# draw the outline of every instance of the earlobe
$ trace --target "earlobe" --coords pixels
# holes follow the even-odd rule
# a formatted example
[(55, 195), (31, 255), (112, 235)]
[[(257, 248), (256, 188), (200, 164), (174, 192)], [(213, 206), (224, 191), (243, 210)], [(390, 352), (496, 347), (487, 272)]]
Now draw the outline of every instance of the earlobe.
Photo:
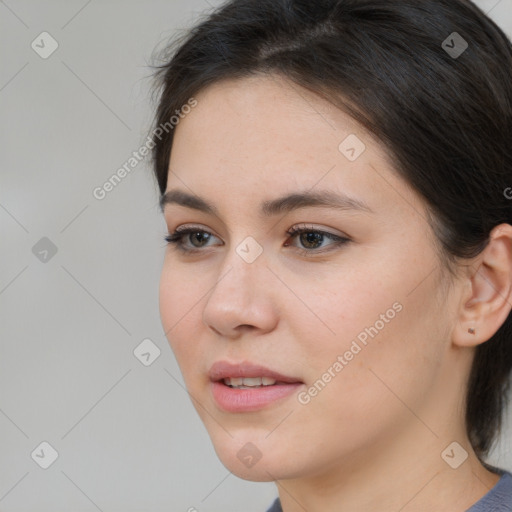
[(492, 230), (488, 245), (475, 260), (475, 265), (471, 266), (467, 280), (467, 289), (462, 299), (457, 323), (452, 336), (454, 344), (467, 347), (476, 346), (490, 339), (498, 330), (508, 317), (512, 308), (512, 226), (508, 224), (501, 224)]

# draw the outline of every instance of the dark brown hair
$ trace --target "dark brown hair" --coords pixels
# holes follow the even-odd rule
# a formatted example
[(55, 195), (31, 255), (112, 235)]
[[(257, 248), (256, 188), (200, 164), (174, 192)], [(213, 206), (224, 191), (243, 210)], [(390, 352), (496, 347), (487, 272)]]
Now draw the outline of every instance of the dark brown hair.
[[(512, 223), (512, 203), (504, 192), (512, 183), (512, 49), (510, 41), (495, 23), (471, 2), (463, 0), (231, 0), (221, 6), (168, 47), (155, 74), (159, 97), (155, 126), (162, 126), (196, 94), (211, 84), (226, 79), (241, 78), (257, 73), (278, 73), (337, 105), (378, 138), (391, 153), (398, 173), (424, 198), (432, 215), (432, 224), (446, 269), (454, 274), (458, 259), (477, 256), (488, 243), (491, 229), (500, 223)], [(474, 450), (483, 463), (501, 428), (502, 414), (508, 399), (512, 361), (512, 319), (510, 315), (495, 335), (476, 349), (466, 394), (466, 428)], [(160, 192), (165, 193), (174, 129), (167, 129), (153, 149), (154, 172)]]

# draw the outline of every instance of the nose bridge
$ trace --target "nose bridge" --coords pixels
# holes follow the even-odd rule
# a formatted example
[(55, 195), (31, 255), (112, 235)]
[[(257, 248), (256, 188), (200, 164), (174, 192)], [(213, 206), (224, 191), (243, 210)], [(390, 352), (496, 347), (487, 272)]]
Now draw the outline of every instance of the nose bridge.
[(262, 282), (265, 278), (264, 274), (268, 272), (263, 255), (263, 248), (253, 237), (247, 237), (241, 242), (230, 248), (219, 270), (219, 276), (208, 297), (203, 312), (203, 322), (222, 334), (227, 335), (239, 325), (248, 325), (266, 328), (271, 322), (271, 313), (272, 307), (265, 298), (260, 296), (263, 289)]
[(239, 295), (248, 296), (254, 288), (254, 284), (260, 281), (265, 269), (265, 264), (263, 254), (263, 248), (253, 237), (249, 236), (230, 248), (219, 273), (219, 277), (214, 287), (212, 294), (217, 292), (217, 290), (226, 289), (234, 291)]

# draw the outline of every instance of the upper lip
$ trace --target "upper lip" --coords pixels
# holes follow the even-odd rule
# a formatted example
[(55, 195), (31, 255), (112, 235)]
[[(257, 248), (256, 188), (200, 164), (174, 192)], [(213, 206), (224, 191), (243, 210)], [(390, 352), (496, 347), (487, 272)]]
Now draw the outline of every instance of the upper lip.
[(293, 383), (302, 382), (298, 379), (293, 377), (284, 375), (278, 372), (262, 366), (245, 361), (238, 363), (231, 363), (227, 361), (216, 361), (211, 367), (208, 373), (210, 380), (214, 381), (219, 381), (231, 377), (269, 377), (281, 382)]

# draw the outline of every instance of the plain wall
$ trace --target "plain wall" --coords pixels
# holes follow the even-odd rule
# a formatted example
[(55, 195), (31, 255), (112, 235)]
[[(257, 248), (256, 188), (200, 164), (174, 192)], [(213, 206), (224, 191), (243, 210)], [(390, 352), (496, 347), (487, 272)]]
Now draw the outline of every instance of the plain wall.
[[(0, 220), (1, 236), (0, 273), (0, 510), (4, 512), (72, 510), (76, 512), (187, 511), (193, 506), (198, 512), (263, 512), (278, 494), (273, 483), (251, 483), (235, 477), (218, 461), (206, 431), (183, 388), (183, 380), (161, 328), (158, 305), (158, 283), (164, 250), (165, 225), (157, 208), (157, 190), (146, 158), (138, 164), (101, 200), (93, 194), (141, 147), (149, 133), (153, 110), (149, 100), (151, 54), (158, 43), (190, 25), (219, 1), (194, 0), (108, 1), (40, 1), (8, 0), (0, 3), (0, 37), (2, 64), (0, 71), (1, 146), (0, 161)], [(512, 0), (477, 1), (512, 36)], [(491, 459), (496, 465), (512, 470), (511, 423), (509, 414), (506, 433)], [(147, 367), (134, 356), (134, 349), (148, 337), (162, 353)], [(46, 35), (42, 45), (37, 37), (45, 30), (59, 43), (56, 52), (44, 59), (30, 45), (35, 39), (39, 52), (50, 51), (52, 42)], [(58, 459), (44, 470), (36, 462), (52, 455), (40, 442), (47, 441), (58, 453)]]

